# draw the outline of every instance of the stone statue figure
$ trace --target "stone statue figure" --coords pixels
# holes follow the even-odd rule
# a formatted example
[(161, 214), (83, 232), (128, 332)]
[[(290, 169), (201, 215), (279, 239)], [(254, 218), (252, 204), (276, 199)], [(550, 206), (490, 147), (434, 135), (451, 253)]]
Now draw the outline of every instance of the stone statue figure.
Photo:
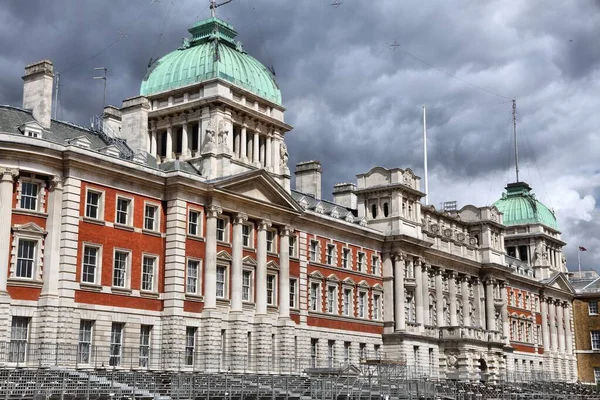
[(567, 262), (567, 261), (566, 257), (564, 253), (562, 253), (561, 256), (561, 261), (563, 269), (566, 271), (567, 265), (566, 266)]
[(287, 145), (283, 142), (281, 142), (280, 147), (280, 163), (281, 167), (283, 167), (287, 166), (289, 156), (287, 148)]
[(205, 139), (204, 150), (208, 150), (212, 148), (213, 148), (216, 143), (215, 132), (214, 130), (210, 129), (210, 125), (209, 124), (209, 129), (206, 129), (205, 134)]
[(457, 368), (458, 366), (458, 360), (457, 353), (453, 352), (449, 352), (447, 356), (447, 364), (448, 368), (453, 369)]
[(227, 147), (227, 139), (229, 131), (227, 129), (227, 125), (224, 120), (219, 121), (218, 138), (218, 144), (220, 145), (224, 145), (224, 147)]

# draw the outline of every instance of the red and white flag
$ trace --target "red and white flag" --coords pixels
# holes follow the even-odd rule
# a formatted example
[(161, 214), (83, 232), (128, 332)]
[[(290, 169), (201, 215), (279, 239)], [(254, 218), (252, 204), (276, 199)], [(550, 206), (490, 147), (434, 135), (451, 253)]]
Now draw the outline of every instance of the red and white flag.
[(585, 247), (581, 246), (579, 246), (579, 251), (587, 251), (587, 249)]

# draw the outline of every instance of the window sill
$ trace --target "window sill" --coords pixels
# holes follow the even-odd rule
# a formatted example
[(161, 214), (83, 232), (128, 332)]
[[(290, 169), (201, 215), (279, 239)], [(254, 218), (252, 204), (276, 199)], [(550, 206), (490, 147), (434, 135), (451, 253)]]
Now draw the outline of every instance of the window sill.
[(244, 246), (243, 245), (243, 250), (246, 251), (255, 253), (256, 251), (256, 249), (252, 247)]
[(227, 306), (231, 303), (229, 299), (223, 298), (218, 298), (216, 299), (217, 305), (220, 305)]
[(46, 218), (48, 217), (48, 214), (43, 212), (32, 210), (24, 209), (16, 208), (18, 209), (13, 209), (12, 213), (14, 214), (31, 216), (35, 217)]
[(115, 294), (126, 295), (131, 295), (132, 291), (131, 289), (125, 288), (111, 287), (111, 292)]
[(140, 291), (140, 297), (152, 299), (159, 299), (160, 295), (160, 294), (156, 292), (146, 291)]
[(267, 250), (267, 255), (273, 257), (279, 258), (279, 254), (277, 253), (272, 252), (268, 251)]
[(203, 302), (204, 300), (203, 296), (201, 295), (185, 293), (185, 300), (187, 300), (197, 302)]
[(106, 224), (107, 223), (103, 220), (93, 218), (84, 216), (82, 219), (85, 222), (98, 225), (105, 226)]
[(142, 229), (142, 233), (145, 234), (152, 236), (159, 237), (161, 237), (162, 236), (160, 232), (154, 231), (152, 230)]
[(200, 236), (190, 235), (192, 234), (187, 234), (187, 238), (193, 240), (201, 242), (203, 242), (206, 240), (202, 237)]
[(114, 224), (114, 228), (124, 230), (133, 232), (134, 231), (134, 227), (129, 225), (125, 225), (116, 223)]
[(223, 246), (226, 247), (231, 247), (231, 244), (227, 242), (223, 241), (217, 241), (217, 245)]
[(93, 291), (98, 292), (102, 291), (102, 286), (97, 284), (88, 283), (82, 282), (80, 282), (80, 289), (89, 291)]
[(43, 287), (43, 282), (44, 281), (25, 278), (12, 277), (7, 279), (7, 285), (12, 286), (28, 287), (41, 288)]
[(268, 310), (271, 311), (278, 311), (279, 309), (280, 308), (276, 305), (274, 305), (268, 304), (267, 307)]

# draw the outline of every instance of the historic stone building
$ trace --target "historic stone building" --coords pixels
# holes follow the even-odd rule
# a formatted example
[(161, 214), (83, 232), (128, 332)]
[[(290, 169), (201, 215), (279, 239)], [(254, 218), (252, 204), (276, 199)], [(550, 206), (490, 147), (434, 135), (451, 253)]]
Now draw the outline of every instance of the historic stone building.
[(560, 233), (553, 213), (535, 199), (526, 183), (513, 183), (493, 207), (466, 206), (455, 212), (440, 211), (423, 204), (419, 178), (409, 169), (375, 168), (333, 188), (333, 202), (323, 199), (319, 161), (300, 162), (295, 169), (296, 189), (291, 189), (285, 137), (293, 128), (285, 122), (280, 90), (269, 70), (244, 51), (231, 25), (212, 17), (189, 28), (191, 38), (149, 68), (138, 96), (125, 100), (121, 108), (107, 107), (91, 129), (51, 119), (53, 66), (48, 60), (25, 67), (23, 107), (0, 106), (0, 341), (7, 343), (0, 362), (12, 365), (64, 365), (82, 367), (228, 369), (235, 371), (301, 372), (311, 367), (337, 367), (377, 361), (404, 364), (419, 374), (460, 379), (497, 378), (511, 370), (525, 376), (544, 371), (561, 380), (575, 380), (571, 307), (573, 292), (567, 280)]

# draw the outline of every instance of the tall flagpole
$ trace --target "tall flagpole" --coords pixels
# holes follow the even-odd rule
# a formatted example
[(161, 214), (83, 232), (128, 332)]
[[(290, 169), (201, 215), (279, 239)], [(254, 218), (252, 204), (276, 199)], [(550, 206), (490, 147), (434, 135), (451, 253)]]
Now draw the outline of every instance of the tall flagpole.
[(427, 157), (428, 159), (427, 152), (427, 143), (426, 120), (426, 108), (423, 104), (423, 135), (424, 157), (424, 174), (425, 196), (425, 205), (428, 205), (428, 197), (429, 193), (428, 182), (428, 170)]
[(578, 253), (577, 251), (578, 257), (578, 265), (579, 275), (580, 275), (579, 277), (581, 278), (581, 261), (580, 257), (581, 251), (578, 247)]

